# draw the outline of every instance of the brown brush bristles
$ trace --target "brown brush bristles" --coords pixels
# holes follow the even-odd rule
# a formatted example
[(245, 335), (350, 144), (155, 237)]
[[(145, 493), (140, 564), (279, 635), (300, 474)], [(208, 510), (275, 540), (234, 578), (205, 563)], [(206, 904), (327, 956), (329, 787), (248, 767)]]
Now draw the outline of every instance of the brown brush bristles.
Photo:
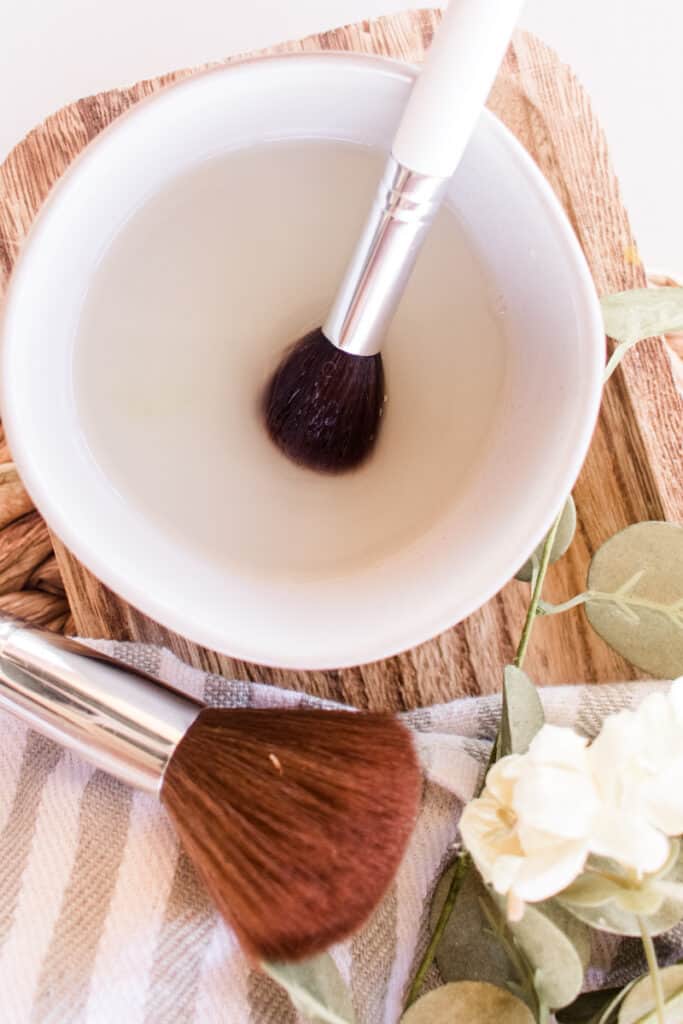
[(388, 715), (312, 709), (204, 709), (180, 743), (166, 771), (161, 797), (199, 874), (248, 955), (260, 960), (295, 960), (312, 956), (355, 931), (368, 917), (385, 892), (399, 864), (417, 813), (422, 780), (409, 733), (396, 719)]
[(318, 328), (309, 333), (288, 351), (267, 386), (262, 403), (267, 429), (273, 441), (293, 461), (315, 470), (336, 473), (354, 468), (368, 457), (376, 443), (384, 401), (384, 377), (381, 355), (359, 356), (339, 351)]

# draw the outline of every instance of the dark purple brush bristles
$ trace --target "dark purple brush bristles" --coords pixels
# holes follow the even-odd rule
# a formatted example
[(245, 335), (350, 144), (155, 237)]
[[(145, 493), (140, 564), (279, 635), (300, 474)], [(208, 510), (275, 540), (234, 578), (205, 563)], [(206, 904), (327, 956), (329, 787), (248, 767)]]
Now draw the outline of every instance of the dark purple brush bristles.
[(355, 468), (370, 455), (377, 439), (384, 400), (384, 375), (381, 355), (359, 356), (342, 352), (328, 340), (319, 328), (308, 334), (287, 352), (268, 385), (264, 395), (263, 408), (268, 433), (276, 445), (294, 462), (315, 470), (336, 473)]

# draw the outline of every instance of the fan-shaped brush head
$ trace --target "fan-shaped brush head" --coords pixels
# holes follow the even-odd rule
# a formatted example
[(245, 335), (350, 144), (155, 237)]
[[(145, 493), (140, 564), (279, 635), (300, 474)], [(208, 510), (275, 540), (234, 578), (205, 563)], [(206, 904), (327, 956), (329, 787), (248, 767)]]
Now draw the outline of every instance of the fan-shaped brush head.
[(306, 958), (345, 938), (365, 921), (386, 890), (398, 866), (416, 817), (422, 780), (409, 733), (392, 715), (311, 709), (205, 709), (179, 744), (166, 771), (161, 795), (183, 843), (222, 914), (229, 920), (246, 952), (261, 960), (290, 960)]
[(264, 412), (267, 429), (273, 441), (293, 461), (315, 470), (336, 473), (356, 467), (370, 455), (376, 441), (384, 402), (384, 376), (381, 355), (359, 356), (346, 353), (331, 343), (319, 328), (304, 337), (287, 352), (268, 385), (264, 398)]

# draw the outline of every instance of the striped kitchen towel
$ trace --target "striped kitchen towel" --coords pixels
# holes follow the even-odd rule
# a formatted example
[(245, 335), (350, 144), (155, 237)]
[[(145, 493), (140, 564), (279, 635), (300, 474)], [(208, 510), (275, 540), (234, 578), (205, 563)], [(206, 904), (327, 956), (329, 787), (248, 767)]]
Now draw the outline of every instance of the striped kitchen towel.
[[(248, 966), (231, 933), (214, 912), (176, 840), (163, 809), (152, 797), (129, 789), (3, 714), (0, 718), (0, 1022), (12, 1024), (297, 1024), (298, 1019), (285, 994), (271, 981)], [(452, 853), (462, 801), (471, 795), (488, 757), (499, 714), (498, 698), (465, 699), (404, 715), (414, 730), (428, 773), (419, 820), (408, 851), (390, 891), (362, 932), (331, 952), (351, 991), (358, 1024), (395, 1024), (400, 1015), (404, 990), (426, 941), (429, 899), (439, 874)], [(315, 699), (267, 686), (230, 681), (189, 668), (167, 652), (150, 646), (101, 643), (97, 646), (215, 706), (267, 706), (315, 703)], [(604, 714), (634, 703), (658, 683), (545, 689), (542, 694), (547, 720), (594, 734)], [(638, 942), (596, 942), (590, 985), (622, 982), (641, 966)], [(675, 956), (676, 935), (671, 935), (665, 955)]]

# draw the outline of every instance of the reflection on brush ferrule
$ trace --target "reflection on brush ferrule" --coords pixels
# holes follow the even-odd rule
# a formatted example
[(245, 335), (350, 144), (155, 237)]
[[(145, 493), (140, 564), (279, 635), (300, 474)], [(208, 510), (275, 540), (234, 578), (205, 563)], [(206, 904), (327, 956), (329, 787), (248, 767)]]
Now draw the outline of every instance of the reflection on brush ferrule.
[(323, 329), (325, 336), (340, 349), (353, 355), (370, 356), (380, 350), (386, 331), (400, 300), (424, 239), (445, 194), (450, 179), (416, 173), (403, 166), (392, 156), (388, 161), (371, 209), (362, 233)]
[(92, 764), (132, 786), (159, 795), (165, 769), (179, 742), (202, 709), (202, 704), (82, 644), (28, 627), (3, 618), (0, 622), (0, 706), (17, 715), (31, 727), (82, 756)]

